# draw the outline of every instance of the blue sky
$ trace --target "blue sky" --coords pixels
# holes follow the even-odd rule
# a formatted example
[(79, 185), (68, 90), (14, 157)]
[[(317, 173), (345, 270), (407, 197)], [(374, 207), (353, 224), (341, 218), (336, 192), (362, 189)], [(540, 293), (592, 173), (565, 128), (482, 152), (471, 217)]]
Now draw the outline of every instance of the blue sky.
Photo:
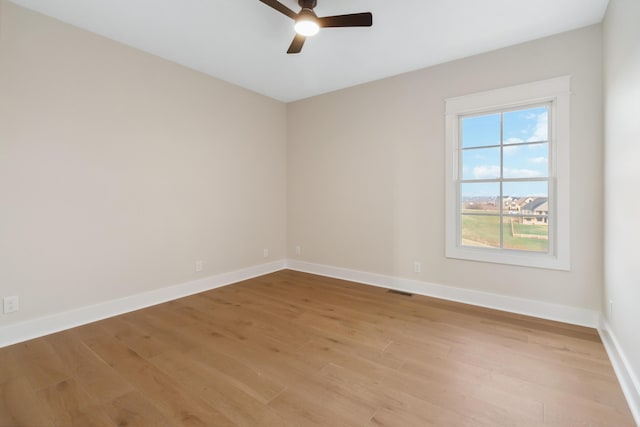
[[(548, 176), (548, 162), (549, 158), (548, 147), (547, 139), (548, 129), (548, 108), (544, 106), (507, 112), (503, 114), (503, 146), (499, 148), (500, 142), (501, 126), (500, 113), (462, 118), (462, 178), (467, 180), (500, 178), (500, 151), (503, 150), (503, 178), (531, 178)], [(503, 194), (515, 196), (547, 196), (547, 182), (504, 183)], [(463, 196), (499, 196), (499, 183), (475, 183), (463, 185)]]

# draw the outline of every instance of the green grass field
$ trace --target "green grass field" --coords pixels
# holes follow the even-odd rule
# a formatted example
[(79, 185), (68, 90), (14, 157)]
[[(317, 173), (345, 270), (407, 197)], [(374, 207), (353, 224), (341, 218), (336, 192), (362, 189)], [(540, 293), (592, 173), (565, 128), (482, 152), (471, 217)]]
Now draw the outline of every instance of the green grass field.
[(536, 225), (524, 224), (514, 223), (515, 234), (527, 234), (544, 236), (548, 236), (548, 225)]
[[(462, 238), (465, 244), (471, 246), (487, 246), (500, 248), (500, 221), (498, 216), (474, 215), (462, 215)], [(513, 249), (540, 252), (548, 252), (548, 241), (544, 240), (529, 238), (519, 238), (513, 237), (511, 229), (511, 224), (505, 220), (503, 236), (504, 249)], [(514, 224), (515, 232), (518, 234), (548, 235), (548, 226), (542, 225), (536, 225)]]

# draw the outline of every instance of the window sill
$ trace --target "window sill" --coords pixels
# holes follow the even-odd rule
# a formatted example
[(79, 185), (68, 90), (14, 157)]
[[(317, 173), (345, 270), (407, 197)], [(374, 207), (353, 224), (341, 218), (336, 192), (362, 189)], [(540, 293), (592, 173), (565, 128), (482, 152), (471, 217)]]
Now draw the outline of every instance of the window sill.
[(447, 247), (446, 254), (446, 258), (474, 261), (520, 266), (536, 268), (570, 271), (570, 262), (568, 257), (561, 257), (552, 255), (545, 253), (540, 253), (501, 249), (480, 248), (468, 247)]

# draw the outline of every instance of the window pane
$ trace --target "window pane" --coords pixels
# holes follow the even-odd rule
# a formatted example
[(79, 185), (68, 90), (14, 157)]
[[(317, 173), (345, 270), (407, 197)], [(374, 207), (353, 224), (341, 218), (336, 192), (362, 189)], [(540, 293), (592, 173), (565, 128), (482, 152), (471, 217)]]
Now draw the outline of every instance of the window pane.
[(549, 252), (548, 242), (549, 234), (549, 211), (548, 182), (512, 182), (503, 184), (505, 194), (510, 194), (508, 203), (504, 203), (504, 211), (508, 216), (504, 217), (503, 244), (505, 249), (510, 249), (540, 252)]
[(505, 146), (503, 150), (503, 163), (504, 167), (503, 174), (503, 178), (527, 178), (548, 177), (548, 143), (540, 143), (521, 145), (515, 145)]
[[(518, 182), (505, 182), (503, 185), (503, 193), (505, 200), (509, 199), (520, 204), (529, 202), (525, 200), (541, 197), (548, 198), (548, 181), (544, 181)], [(505, 212), (510, 210), (514, 209), (505, 209)], [(518, 208), (516, 213), (521, 212)]]
[(461, 219), (461, 245), (466, 246), (485, 247), (500, 248), (500, 217), (492, 215), (470, 215), (464, 214)]
[(500, 150), (499, 146), (494, 148), (484, 148), (464, 150), (462, 152), (462, 179), (494, 179), (500, 177)]
[(548, 106), (506, 112), (503, 115), (503, 144), (510, 144), (526, 142), (548, 141)]
[(477, 213), (486, 213), (499, 214), (499, 203), (498, 203), (500, 191), (500, 183), (465, 183), (461, 185), (461, 212)]
[(504, 217), (503, 243), (503, 247), (507, 249), (540, 252), (549, 252), (548, 241), (549, 236), (548, 231), (548, 224), (523, 223), (522, 218), (512, 217)]
[(500, 207), (498, 201), (499, 199), (500, 183), (466, 183), (461, 185), (461, 210), (462, 214), (461, 221), (461, 242), (463, 246), (475, 246), (500, 248)]
[(500, 114), (491, 114), (482, 116), (466, 117), (461, 119), (462, 142), (461, 146), (464, 148), (496, 145), (500, 145)]

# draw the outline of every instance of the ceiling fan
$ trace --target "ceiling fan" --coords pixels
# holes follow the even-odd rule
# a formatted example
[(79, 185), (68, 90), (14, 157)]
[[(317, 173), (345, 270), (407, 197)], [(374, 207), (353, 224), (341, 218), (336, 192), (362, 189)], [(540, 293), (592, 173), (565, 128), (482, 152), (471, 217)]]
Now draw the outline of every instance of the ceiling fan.
[(307, 37), (317, 34), (320, 28), (339, 27), (368, 27), (372, 26), (372, 16), (371, 12), (330, 16), (324, 17), (318, 17), (313, 10), (317, 4), (317, 0), (297, 0), (301, 10), (298, 14), (276, 0), (260, 0), (260, 1), (294, 20), (296, 34), (287, 52), (289, 54), (299, 53), (301, 50)]

